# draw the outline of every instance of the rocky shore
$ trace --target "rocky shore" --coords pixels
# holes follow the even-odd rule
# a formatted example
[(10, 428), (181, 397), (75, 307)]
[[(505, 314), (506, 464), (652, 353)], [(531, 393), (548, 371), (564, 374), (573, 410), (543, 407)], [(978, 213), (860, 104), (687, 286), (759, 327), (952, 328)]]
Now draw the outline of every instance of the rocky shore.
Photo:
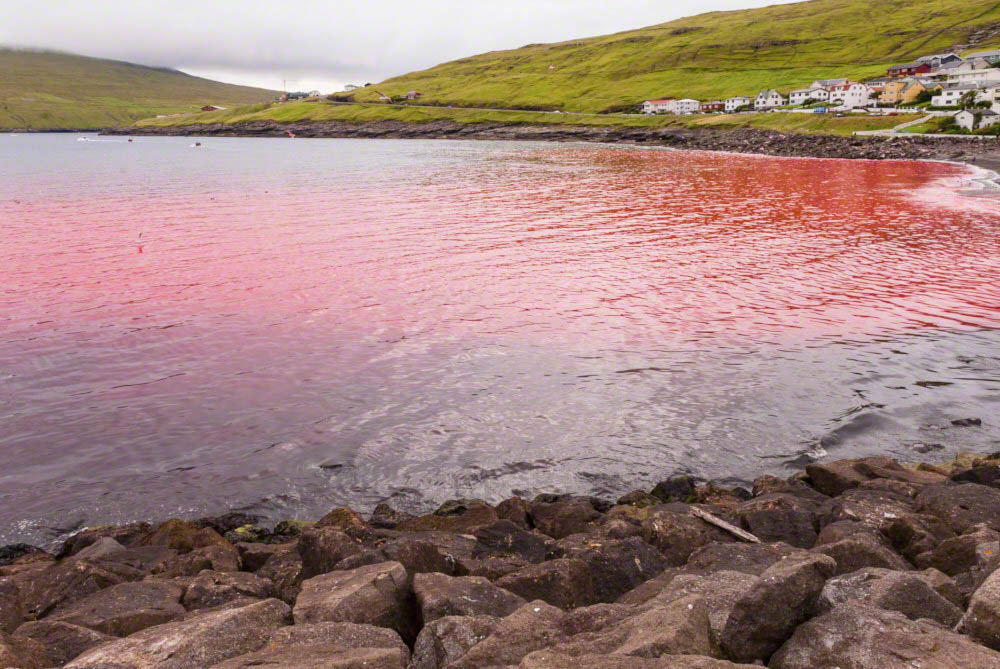
[(107, 130), (107, 134), (128, 135), (207, 136), (230, 137), (287, 137), (288, 130), (302, 138), (357, 138), (386, 139), (390, 138), (459, 139), (616, 143), (667, 147), (681, 149), (722, 151), (782, 156), (866, 159), (985, 160), (1000, 164), (1000, 139), (976, 140), (911, 136), (871, 137), (847, 137), (831, 135), (810, 135), (751, 129), (713, 129), (601, 127), (572, 125), (464, 124), (447, 121), (420, 123), (385, 121), (357, 124), (336, 121), (283, 123), (257, 121), (245, 123), (164, 127), (130, 127)]
[(524, 669), (718, 669), (761, 664), (778, 669), (1000, 667), (1000, 455), (963, 454), (947, 465), (906, 465), (881, 457), (810, 465), (792, 478), (761, 477), (750, 490), (721, 488), (679, 476), (615, 500), (555, 495), (509, 499), (494, 506), (478, 500), (450, 500), (432, 514), (414, 517), (381, 504), (367, 520), (348, 508), (334, 509), (317, 522), (285, 521), (270, 529), (241, 512), (199, 520), (85, 529), (68, 539), (56, 555), (23, 545), (0, 548), (0, 666), (96, 668), (150, 667), (440, 669), (520, 667)]

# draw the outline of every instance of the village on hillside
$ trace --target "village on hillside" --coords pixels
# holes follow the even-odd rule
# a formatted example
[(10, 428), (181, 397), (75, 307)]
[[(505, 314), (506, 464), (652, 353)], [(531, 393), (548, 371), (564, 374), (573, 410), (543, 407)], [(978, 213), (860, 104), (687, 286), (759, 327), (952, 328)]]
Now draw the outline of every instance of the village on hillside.
[(1000, 49), (969, 54), (964, 57), (954, 53), (927, 55), (910, 63), (889, 67), (885, 76), (858, 82), (845, 79), (816, 80), (806, 87), (783, 94), (775, 89), (762, 90), (754, 97), (741, 96), (706, 102), (693, 99), (665, 99), (645, 101), (642, 105), (642, 113), (685, 115), (699, 113), (779, 112), (818, 113), (890, 113), (899, 109), (952, 111), (956, 127), (969, 131), (985, 130), (1000, 123)]

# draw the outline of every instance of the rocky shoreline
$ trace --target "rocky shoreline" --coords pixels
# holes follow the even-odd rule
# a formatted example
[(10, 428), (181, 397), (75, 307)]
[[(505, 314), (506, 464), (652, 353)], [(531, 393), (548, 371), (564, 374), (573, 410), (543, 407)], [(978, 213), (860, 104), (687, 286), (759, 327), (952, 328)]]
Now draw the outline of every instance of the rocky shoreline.
[(751, 489), (723, 488), (678, 476), (615, 501), (564, 495), (512, 498), (493, 506), (479, 500), (451, 500), (429, 515), (413, 516), (381, 504), (367, 520), (348, 508), (334, 509), (317, 522), (287, 521), (270, 528), (239, 512), (207, 519), (84, 529), (68, 539), (56, 555), (23, 545), (0, 548), (0, 666), (96, 668), (153, 667), (439, 669), (499, 668), (552, 669), (721, 668), (762, 664), (781, 669), (1000, 666), (1000, 455), (964, 454), (944, 465), (906, 465), (881, 457), (813, 464), (788, 480), (764, 475)]
[(912, 136), (881, 136), (849, 137), (830, 135), (811, 135), (752, 129), (713, 129), (601, 127), (597, 126), (502, 124), (491, 123), (465, 124), (448, 121), (417, 123), (386, 121), (357, 124), (336, 121), (279, 123), (270, 120), (233, 124), (211, 124), (170, 127), (129, 127), (106, 130), (105, 134), (134, 135), (245, 137), (287, 137), (288, 130), (302, 138), (435, 139), (460, 139), (612, 143), (770, 155), (827, 158), (973, 161), (1000, 164), (1000, 140), (973, 140)]

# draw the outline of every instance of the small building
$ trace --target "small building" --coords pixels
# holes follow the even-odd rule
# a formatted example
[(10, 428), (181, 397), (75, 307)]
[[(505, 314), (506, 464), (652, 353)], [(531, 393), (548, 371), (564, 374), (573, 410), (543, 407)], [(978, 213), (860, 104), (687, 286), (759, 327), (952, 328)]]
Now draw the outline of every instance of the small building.
[(984, 129), (1000, 123), (1000, 114), (990, 109), (984, 110), (965, 110), (961, 111), (954, 116), (955, 121), (958, 126), (967, 130), (972, 131)]
[(725, 103), (722, 101), (710, 101), (712, 102), (701, 103), (701, 112), (720, 112), (725, 110)]
[(675, 101), (674, 109), (674, 113), (679, 115), (695, 113), (699, 112), (701, 109), (701, 104), (698, 100), (690, 99), (680, 99)]
[(406, 99), (411, 100), (416, 100), (423, 96), (421, 92), (413, 90), (415, 91), (409, 91), (406, 95)]
[(970, 70), (956, 73), (947, 77), (945, 82), (952, 83), (963, 83), (983, 81), (990, 82), (1000, 82), (1000, 69), (994, 68), (988, 68), (984, 69)]
[(724, 111), (731, 113), (735, 112), (741, 108), (748, 108), (752, 105), (753, 101), (751, 98), (738, 96), (726, 99), (724, 103)]
[(872, 90), (866, 85), (861, 83), (849, 81), (845, 83), (830, 87), (829, 91), (830, 95), (829, 102), (832, 104), (837, 104), (846, 108), (851, 109), (870, 106), (872, 103)]
[(933, 68), (930, 64), (926, 63), (912, 63), (890, 67), (887, 71), (887, 76), (891, 78), (911, 76), (917, 76), (930, 73)]
[(309, 97), (321, 97), (322, 93), (318, 90), (314, 90), (309, 93)]
[(199, 109), (203, 112), (208, 112), (222, 110), (227, 109), (224, 107), (212, 105), (206, 105)]
[(643, 113), (649, 115), (670, 113), (673, 111), (674, 99), (661, 99), (659, 100), (651, 100), (643, 102)]
[(845, 84), (850, 81), (846, 78), (837, 79), (815, 80), (809, 88), (819, 88), (828, 89), (834, 86)]
[(983, 59), (987, 61), (992, 65), (1000, 63), (1000, 50), (990, 50), (988, 51), (982, 51), (968, 54), (967, 59), (971, 60), (978, 59)]
[(998, 86), (996, 82), (983, 82), (953, 83), (945, 83), (940, 93), (932, 98), (931, 105), (939, 107), (956, 107), (960, 105), (964, 97), (971, 92), (975, 91), (975, 102), (997, 102), (997, 96)]
[(948, 64), (959, 62), (965, 60), (960, 56), (953, 53), (947, 53), (943, 54), (935, 54), (918, 58), (914, 61), (919, 64), (928, 64), (932, 69), (936, 69)]
[(789, 93), (789, 104), (796, 105), (800, 105), (808, 101), (827, 101), (829, 98), (829, 92), (826, 88), (820, 87), (810, 87), (810, 88), (794, 90)]
[(357, 85), (352, 84), (348, 84), (344, 86), (344, 91), (347, 92), (352, 92), (360, 89), (362, 87)]
[(772, 89), (768, 89), (760, 92), (755, 99), (754, 106), (756, 110), (764, 110), (771, 109), (783, 106), (787, 103), (786, 99), (776, 90)]
[(284, 101), (303, 100), (309, 98), (309, 93), (305, 92), (295, 92), (287, 93), (287, 92), (282, 94), (280, 100)]

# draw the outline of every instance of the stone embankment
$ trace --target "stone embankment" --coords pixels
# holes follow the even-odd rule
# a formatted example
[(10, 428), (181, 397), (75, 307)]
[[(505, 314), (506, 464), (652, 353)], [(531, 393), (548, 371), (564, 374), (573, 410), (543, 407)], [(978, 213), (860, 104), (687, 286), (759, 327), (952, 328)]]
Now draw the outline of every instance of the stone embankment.
[(415, 123), (388, 121), (354, 124), (343, 122), (314, 122), (282, 123), (258, 121), (238, 124), (195, 125), (161, 128), (143, 127), (108, 130), (108, 134), (129, 135), (212, 136), (229, 137), (287, 137), (288, 130), (300, 138), (400, 138), (505, 140), (573, 142), (577, 141), (659, 146), (681, 149), (723, 151), (781, 156), (794, 156), (826, 158), (959, 160), (979, 157), (1000, 158), (1000, 141), (969, 142), (961, 138), (922, 138), (918, 136), (869, 137), (847, 137), (831, 135), (810, 135), (751, 129), (729, 129), (637, 128), (565, 125), (483, 124), (463, 124), (446, 121)]
[(982, 458), (966, 454), (947, 466), (903, 466), (887, 457), (817, 464), (786, 480), (768, 476), (755, 480), (752, 491), (701, 485), (681, 476), (616, 500), (554, 495), (509, 499), (495, 506), (476, 500), (449, 501), (432, 514), (414, 517), (381, 504), (367, 520), (348, 508), (336, 508), (317, 522), (283, 522), (272, 529), (239, 512), (208, 519), (85, 529), (68, 539), (57, 556), (22, 545), (0, 549), (0, 666), (96, 668), (147, 667), (441, 669), (520, 667), (524, 669), (721, 668), (764, 664), (778, 669), (1000, 667), (1000, 454)]

